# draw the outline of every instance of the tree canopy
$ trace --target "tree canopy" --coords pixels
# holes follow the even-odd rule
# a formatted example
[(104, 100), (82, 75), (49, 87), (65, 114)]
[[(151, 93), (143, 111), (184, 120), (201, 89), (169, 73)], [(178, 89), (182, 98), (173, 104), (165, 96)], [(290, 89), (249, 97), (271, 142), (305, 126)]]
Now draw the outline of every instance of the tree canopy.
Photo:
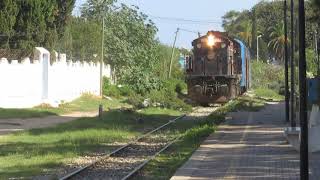
[[(162, 84), (161, 82), (167, 78), (167, 72), (169, 59), (171, 54), (171, 48), (162, 44), (157, 40), (156, 35), (158, 30), (154, 23), (144, 13), (140, 12), (139, 8), (134, 6), (129, 6), (117, 3), (115, 0), (88, 0), (83, 6), (81, 10), (81, 17), (73, 18), (71, 26), (67, 27), (67, 31), (72, 33), (66, 33), (61, 47), (71, 49), (73, 58), (84, 60), (89, 60), (92, 54), (98, 54), (97, 60), (101, 58), (102, 20), (104, 19), (105, 23), (104, 30), (104, 59), (106, 63), (111, 64), (114, 70), (118, 83), (130, 85), (135, 90), (141, 94), (147, 93), (152, 90), (161, 88)], [(176, 53), (174, 67), (174, 77), (178, 77), (182, 75), (178, 65), (178, 59), (179, 53)]]
[[(269, 59), (274, 57), (280, 61), (283, 61), (284, 37), (284, 32), (283, 23), (284, 19), (283, 12), (283, 1), (261, 1), (250, 10), (245, 10), (240, 12), (232, 11), (227, 12), (223, 17), (223, 26), (226, 32), (235, 37), (240, 39), (250, 47), (253, 57), (256, 53), (257, 36), (261, 35), (263, 37), (259, 40), (260, 54), (263, 59)], [(320, 19), (319, 9), (320, 3), (316, 0), (308, 0), (306, 3), (306, 29), (307, 47), (312, 49), (313, 43), (314, 31), (319, 29)], [(291, 30), (290, 17), (291, 19), (290, 10), (290, 1), (288, 1), (288, 34)], [(294, 21), (296, 24), (298, 17), (298, 1), (296, 0), (295, 1), (294, 15), (295, 13)], [(295, 33), (297, 30), (297, 26), (295, 23), (294, 29)], [(288, 36), (288, 41), (290, 41), (290, 36)]]
[(31, 49), (37, 46), (41, 46), (49, 48), (49, 49), (54, 47), (58, 39), (63, 36), (66, 25), (71, 15), (74, 6), (75, 0), (71, 0), (67, 1), (63, 0), (49, 0), (45, 1), (41, 0), (25, 0), (21, 1), (9, 0), (0, 1), (0, 12), (1, 10), (0, 19), (1, 23), (0, 28), (0, 48), (16, 48)]

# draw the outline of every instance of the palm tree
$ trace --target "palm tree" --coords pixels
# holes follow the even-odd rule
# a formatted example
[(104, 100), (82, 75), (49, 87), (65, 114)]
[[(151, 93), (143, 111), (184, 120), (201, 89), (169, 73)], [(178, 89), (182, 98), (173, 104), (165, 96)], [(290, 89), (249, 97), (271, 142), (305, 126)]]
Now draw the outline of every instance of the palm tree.
[[(279, 23), (274, 26), (269, 28), (270, 36), (269, 36), (271, 40), (270, 41), (268, 44), (268, 47), (272, 49), (273, 52), (277, 59), (278, 57), (283, 63), (284, 59), (284, 49), (286, 40), (285, 39), (284, 27), (284, 23)], [(288, 40), (287, 39), (289, 45), (289, 38)]]
[(244, 30), (238, 33), (238, 34), (241, 39), (245, 41), (248, 46), (251, 47), (252, 37), (252, 25), (251, 21), (245, 21), (242, 25), (243, 29)]

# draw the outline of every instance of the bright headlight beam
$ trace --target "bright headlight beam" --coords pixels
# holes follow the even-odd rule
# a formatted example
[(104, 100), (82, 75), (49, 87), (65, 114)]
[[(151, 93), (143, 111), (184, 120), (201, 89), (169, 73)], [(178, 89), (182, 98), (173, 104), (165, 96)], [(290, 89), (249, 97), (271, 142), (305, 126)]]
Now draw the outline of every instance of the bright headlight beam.
[(215, 37), (213, 35), (209, 35), (208, 37), (208, 41), (207, 42), (208, 46), (214, 46), (216, 42)]

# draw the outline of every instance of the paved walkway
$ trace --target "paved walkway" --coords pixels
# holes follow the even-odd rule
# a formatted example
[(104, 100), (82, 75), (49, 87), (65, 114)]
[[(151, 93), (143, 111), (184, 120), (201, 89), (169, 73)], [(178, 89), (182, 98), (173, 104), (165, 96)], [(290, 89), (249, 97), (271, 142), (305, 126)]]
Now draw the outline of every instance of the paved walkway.
[[(231, 113), (232, 119), (227, 121), (226, 125), (220, 127), (216, 133), (209, 137), (184, 165), (177, 171), (172, 180), (208, 179), (238, 179), (242, 180), (255, 179), (259, 180), (264, 179), (268, 180), (285, 179), (290, 180), (299, 179), (299, 153), (294, 150), (286, 141), (283, 135), (284, 119), (284, 104), (274, 104), (272, 105), (267, 105), (266, 108), (259, 112), (243, 112)], [(311, 175), (310, 179), (315, 180), (320, 180), (320, 153), (310, 155)]]
[(36, 128), (42, 128), (54, 126), (58, 124), (69, 122), (77, 119), (81, 117), (92, 117), (97, 116), (98, 112), (76, 112), (72, 113), (60, 116), (50, 116), (38, 118), (27, 118), (23, 119), (19, 118), (11, 119), (0, 119), (0, 135), (3, 135), (18, 131), (26, 130)]

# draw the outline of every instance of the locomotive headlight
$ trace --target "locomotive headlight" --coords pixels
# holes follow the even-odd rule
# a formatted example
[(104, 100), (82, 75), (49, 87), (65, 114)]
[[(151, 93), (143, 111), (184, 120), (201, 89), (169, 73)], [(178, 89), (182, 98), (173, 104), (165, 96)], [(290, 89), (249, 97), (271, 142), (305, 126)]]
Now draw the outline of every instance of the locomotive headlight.
[(215, 37), (214, 36), (210, 34), (208, 37), (207, 42), (208, 46), (212, 47), (213, 46), (215, 45), (216, 41)]

